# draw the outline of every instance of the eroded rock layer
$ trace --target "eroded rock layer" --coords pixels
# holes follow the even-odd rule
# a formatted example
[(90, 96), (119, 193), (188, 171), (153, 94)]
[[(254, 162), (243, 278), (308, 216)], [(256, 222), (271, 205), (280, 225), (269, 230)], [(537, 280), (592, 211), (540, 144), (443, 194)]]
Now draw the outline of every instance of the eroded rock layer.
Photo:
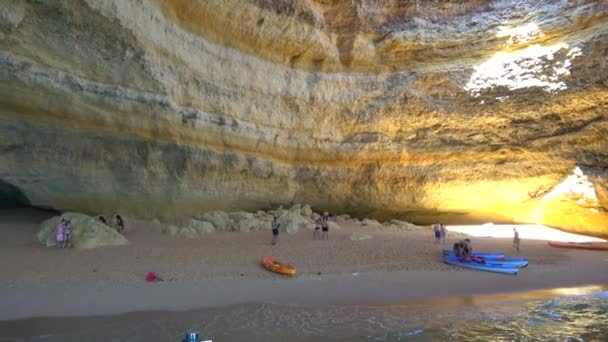
[(0, 5), (0, 196), (3, 203), (13, 198), (23, 203), (92, 213), (117, 211), (142, 218), (177, 219), (213, 209), (252, 210), (295, 202), (310, 203), (314, 208), (383, 218), (398, 217), (419, 223), (487, 221), (543, 223), (578, 232), (608, 237), (608, 1), (502, 1), (276, 0), (97, 0), (47, 1), (5, 0)]

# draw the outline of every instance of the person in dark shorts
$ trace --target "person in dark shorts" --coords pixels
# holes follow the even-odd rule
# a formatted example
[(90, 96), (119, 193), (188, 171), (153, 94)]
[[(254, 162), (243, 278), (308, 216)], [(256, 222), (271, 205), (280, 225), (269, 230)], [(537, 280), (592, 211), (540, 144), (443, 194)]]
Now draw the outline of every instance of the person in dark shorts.
[(68, 217), (64, 223), (64, 248), (71, 248), (72, 246), (72, 232), (73, 228), (71, 224), (71, 219), (69, 218)]
[(322, 235), (323, 239), (327, 239), (328, 241), (328, 234), (329, 226), (328, 222), (329, 220), (329, 216), (328, 212), (324, 212), (323, 216), (322, 217), (321, 228), (322, 226)]
[(321, 239), (321, 228), (323, 224), (323, 220), (321, 216), (319, 216), (315, 221), (315, 227), (313, 235), (313, 238), (314, 240)]
[(434, 232), (435, 242), (439, 242), (441, 238), (441, 225), (439, 224), (434, 224), (433, 227)]
[(279, 224), (278, 219), (275, 215), (272, 222), (272, 234), (273, 236), (272, 241), (272, 245), (276, 245), (278, 242), (279, 233), (280, 223)]

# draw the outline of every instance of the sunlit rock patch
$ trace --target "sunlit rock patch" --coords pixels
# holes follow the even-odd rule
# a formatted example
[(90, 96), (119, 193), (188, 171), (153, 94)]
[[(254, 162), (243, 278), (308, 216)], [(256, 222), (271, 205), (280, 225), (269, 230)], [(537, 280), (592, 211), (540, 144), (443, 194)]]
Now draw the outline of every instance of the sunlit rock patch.
[[(0, 181), (32, 205), (88, 213), (113, 212), (165, 222), (183, 222), (204, 211), (257, 211), (293, 203), (310, 203), (313, 209), (383, 220), (400, 219), (426, 225), (437, 221), (541, 223), (583, 233), (607, 236), (608, 180), (607, 168), (608, 104), (608, 9), (602, 1), (557, 2), (509, 1), (440, 2), (351, 1), (171, 0), (144, 2), (129, 0), (84, 0), (75, 2), (37, 2), (5, 1), (0, 4), (0, 78)], [(578, 165), (594, 188), (597, 199), (562, 195), (544, 200)], [(183, 234), (197, 236), (210, 228), (186, 229)]]

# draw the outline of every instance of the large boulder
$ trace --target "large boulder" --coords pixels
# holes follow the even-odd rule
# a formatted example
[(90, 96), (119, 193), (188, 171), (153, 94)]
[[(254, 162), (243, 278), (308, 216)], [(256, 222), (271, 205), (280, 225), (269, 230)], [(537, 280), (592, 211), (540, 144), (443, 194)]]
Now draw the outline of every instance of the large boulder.
[(311, 216), (313, 212), (312, 208), (308, 205), (303, 205), (300, 210), (301, 215), (305, 217), (311, 217)]
[(233, 223), (230, 217), (226, 212), (220, 211), (212, 211), (205, 213), (201, 214), (194, 217), (194, 219), (201, 221), (206, 221), (211, 223), (217, 231), (234, 231)]
[(370, 219), (365, 218), (361, 223), (362, 226), (368, 228), (373, 228), (375, 229), (383, 227), (381, 226), (383, 225), (376, 220)]
[(300, 228), (314, 229), (314, 224), (309, 217), (302, 216), (301, 211), (301, 207), (298, 203), (287, 210), (283, 210), (281, 216), (279, 216), (280, 228), (283, 231), (285, 231), (289, 234), (294, 234), (298, 232)]
[(54, 229), (55, 225), (60, 222), (62, 217), (70, 218), (72, 227), (72, 247), (78, 249), (89, 249), (106, 246), (115, 246), (128, 244), (128, 240), (121, 234), (112, 228), (100, 222), (96, 219), (85, 214), (69, 212), (62, 215), (53, 217), (45, 221), (40, 224), (40, 229), (36, 235), (36, 240), (45, 246), (50, 247), (55, 246)]
[(393, 219), (393, 220), (383, 223), (385, 227), (391, 230), (410, 231), (419, 230), (423, 229), (423, 228), (414, 224), (404, 221)]

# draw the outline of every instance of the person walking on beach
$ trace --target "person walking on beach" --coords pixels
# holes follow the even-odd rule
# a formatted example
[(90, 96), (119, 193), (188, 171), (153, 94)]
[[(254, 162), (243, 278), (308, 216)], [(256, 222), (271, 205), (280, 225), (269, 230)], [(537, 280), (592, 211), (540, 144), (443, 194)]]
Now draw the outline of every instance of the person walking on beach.
[(329, 213), (325, 211), (322, 217), (322, 231), (323, 239), (327, 239), (328, 241), (328, 234), (329, 226), (328, 222), (329, 218)]
[(323, 219), (320, 215), (315, 221), (315, 227), (313, 235), (313, 238), (314, 240), (321, 239), (321, 228), (323, 225)]
[(440, 241), (441, 237), (441, 229), (440, 224), (436, 224), (438, 223), (432, 225), (433, 229), (435, 238), (435, 242), (437, 243)]
[(440, 232), (441, 240), (442, 244), (445, 244), (445, 242), (447, 234), (447, 229), (444, 224), (440, 224)]
[(513, 228), (514, 233), (513, 242), (513, 247), (518, 253), (520, 250), (520, 241), (519, 234), (516, 228)]
[(272, 241), (272, 245), (276, 245), (278, 243), (279, 231), (280, 224), (278, 221), (278, 220), (277, 216), (274, 216), (272, 223), (272, 234), (273, 236)]

